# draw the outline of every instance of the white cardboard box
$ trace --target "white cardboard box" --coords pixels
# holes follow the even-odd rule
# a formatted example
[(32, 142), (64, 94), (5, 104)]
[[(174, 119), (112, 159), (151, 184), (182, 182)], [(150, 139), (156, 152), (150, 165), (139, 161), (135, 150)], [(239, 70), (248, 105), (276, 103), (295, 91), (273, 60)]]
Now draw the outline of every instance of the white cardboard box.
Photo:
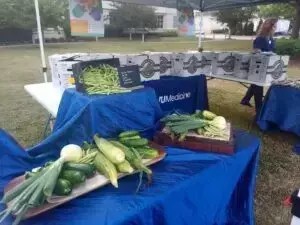
[(184, 77), (199, 75), (202, 73), (202, 53), (195, 51), (189, 51), (181, 54), (183, 54), (183, 71), (181, 75)]
[(248, 80), (256, 82), (265, 83), (270, 83), (274, 81), (281, 81), (286, 79), (287, 77), (287, 69), (289, 60), (289, 56), (280, 56), (275, 54), (263, 53), (259, 53), (261, 54), (256, 54), (252, 56), (250, 62), (250, 66)]
[(51, 72), (52, 82), (55, 87), (59, 87), (61, 86), (61, 82), (59, 76), (59, 63), (62, 59), (63, 60), (73, 57), (77, 57), (85, 55), (88, 55), (85, 53), (69, 53), (67, 54), (63, 54), (59, 55), (59, 54), (52, 55), (48, 57), (49, 61), (50, 68)]
[(173, 75), (172, 72), (172, 64), (173, 66), (172, 59), (172, 54), (174, 53), (168, 52), (159, 52), (160, 60), (160, 76), (168, 76)]
[(73, 74), (72, 67), (72, 65), (82, 61), (98, 60), (101, 59), (111, 58), (114, 57), (110, 54), (92, 53), (94, 54), (80, 53), (73, 53), (75, 54), (54, 55), (54, 57), (49, 58), (50, 67), (52, 63), (53, 70), (52, 68), (52, 81), (54, 86), (57, 87), (64, 89), (70, 88), (74, 88), (76, 86), (75, 85), (69, 82)]
[(213, 61), (212, 70), (212, 74), (216, 76), (232, 76), (234, 75), (235, 57), (235, 53), (229, 52), (216, 52), (215, 58)]
[(159, 80), (160, 78), (160, 56), (159, 54), (155, 54), (149, 53), (151, 54), (138, 54), (140, 55), (134, 54), (129, 54), (127, 55), (127, 59), (128, 65), (138, 65), (140, 70), (141, 81)]
[(119, 58), (120, 64), (120, 66), (126, 66), (128, 63), (127, 55), (126, 54), (112, 53), (113, 58)]
[(172, 63), (172, 75), (177, 76), (182, 76), (183, 74), (184, 63), (183, 65), (184, 58), (184, 53), (173, 53), (171, 57)]
[(210, 75), (212, 72), (212, 67), (213, 63), (216, 58), (216, 54), (215, 52), (211, 52), (206, 51), (202, 52), (202, 58), (201, 63), (202, 65), (201, 70), (201, 74), (208, 75)]
[(252, 54), (250, 53), (236, 53), (235, 56), (235, 62), (234, 77), (241, 79), (243, 79), (247, 80), (248, 78), (249, 71), (250, 65), (250, 61)]

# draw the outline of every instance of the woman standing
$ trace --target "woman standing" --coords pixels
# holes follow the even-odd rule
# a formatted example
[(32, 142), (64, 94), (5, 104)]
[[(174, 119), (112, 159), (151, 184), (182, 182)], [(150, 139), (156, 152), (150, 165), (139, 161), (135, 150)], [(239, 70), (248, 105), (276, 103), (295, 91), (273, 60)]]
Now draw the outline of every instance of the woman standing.
[[(253, 51), (256, 52), (273, 52), (275, 49), (275, 41), (273, 38), (273, 36), (276, 30), (276, 25), (278, 21), (279, 20), (275, 18), (271, 18), (264, 21), (260, 28), (256, 38), (253, 43)], [(251, 98), (254, 96), (255, 102), (256, 113), (259, 113), (263, 103), (263, 87), (255, 85), (251, 85), (248, 89), (248, 90), (244, 98), (242, 99), (241, 104), (244, 105), (252, 107), (250, 103)]]

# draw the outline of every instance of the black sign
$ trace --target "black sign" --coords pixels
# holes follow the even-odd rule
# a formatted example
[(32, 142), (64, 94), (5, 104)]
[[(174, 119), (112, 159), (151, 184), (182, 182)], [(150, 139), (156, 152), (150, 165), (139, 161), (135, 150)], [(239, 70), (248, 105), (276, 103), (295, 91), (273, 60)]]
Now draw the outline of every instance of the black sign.
[(118, 70), (120, 82), (120, 86), (126, 88), (130, 88), (138, 86), (141, 84), (141, 80), (140, 76), (139, 67), (138, 65), (133, 65), (129, 66), (126, 66), (118, 67)]

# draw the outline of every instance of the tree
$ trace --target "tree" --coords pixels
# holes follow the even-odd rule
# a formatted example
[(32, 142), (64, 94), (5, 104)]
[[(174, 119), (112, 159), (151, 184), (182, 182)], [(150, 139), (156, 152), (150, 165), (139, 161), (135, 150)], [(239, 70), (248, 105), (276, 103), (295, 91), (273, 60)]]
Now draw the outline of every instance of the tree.
[[(34, 4), (34, 0), (0, 0), (0, 6), (1, 4), (0, 13), (0, 28), (10, 27), (11, 28), (18, 28), (31, 29), (36, 28), (36, 17)], [(68, 0), (39, 0), (40, 13), (41, 19), (42, 27), (46, 28), (47, 27), (57, 28), (59, 26), (64, 28), (66, 33), (68, 33), (69, 26), (69, 21)]]
[(300, 25), (300, 0), (294, 0), (293, 2), (284, 4), (276, 4), (264, 6), (259, 7), (259, 15), (265, 18), (270, 17), (274, 17), (286, 19), (291, 20), (292, 25), (293, 29), (292, 34), (292, 38), (296, 38), (295, 39), (299, 37)]
[(254, 18), (255, 16), (255, 12), (257, 12), (257, 8), (255, 7), (247, 7), (249, 8), (232, 9), (228, 9), (222, 10), (216, 13), (217, 19), (217, 20), (223, 24), (226, 24), (230, 31), (230, 34), (235, 34), (240, 33), (243, 28), (243, 24), (248, 23), (249, 23), (250, 19)]
[(156, 17), (155, 12), (153, 8), (141, 5), (136, 4), (122, 3), (117, 3), (113, 4), (114, 8), (110, 13), (109, 17), (110, 23), (113, 27), (125, 30), (128, 30), (130, 34), (139, 30), (142, 32), (146, 32), (146, 29), (152, 29), (156, 28)]

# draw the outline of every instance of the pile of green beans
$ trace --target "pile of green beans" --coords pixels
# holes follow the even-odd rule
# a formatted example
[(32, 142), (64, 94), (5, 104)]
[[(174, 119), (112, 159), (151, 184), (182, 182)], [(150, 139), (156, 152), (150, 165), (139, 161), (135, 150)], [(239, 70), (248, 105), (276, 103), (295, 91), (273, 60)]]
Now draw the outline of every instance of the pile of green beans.
[(83, 72), (80, 77), (80, 82), (84, 84), (87, 94), (93, 95), (96, 94), (106, 94), (106, 95), (119, 93), (123, 93), (130, 92), (130, 90), (123, 88), (119, 86), (119, 79), (117, 70), (113, 67), (108, 65), (102, 65), (99, 67), (93, 67), (91, 66), (84, 69)]

